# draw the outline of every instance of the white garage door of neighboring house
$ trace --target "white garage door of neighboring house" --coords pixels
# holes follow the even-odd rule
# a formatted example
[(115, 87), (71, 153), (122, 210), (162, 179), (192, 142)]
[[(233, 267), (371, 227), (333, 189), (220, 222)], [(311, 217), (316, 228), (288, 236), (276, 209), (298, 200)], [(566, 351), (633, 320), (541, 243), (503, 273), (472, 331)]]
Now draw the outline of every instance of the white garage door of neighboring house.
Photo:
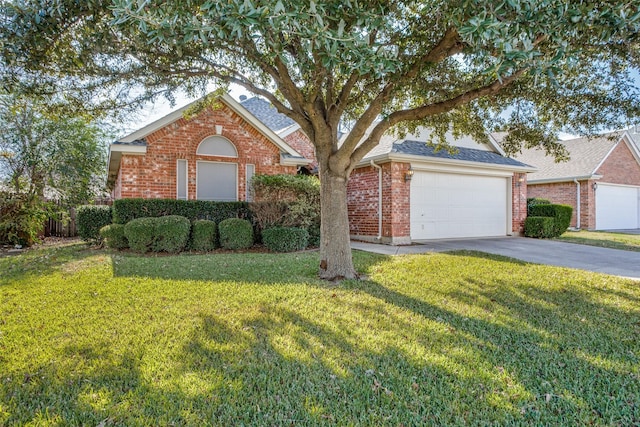
[(503, 177), (481, 176), (434, 172), (416, 171), (411, 182), (411, 210), (411, 239), (455, 238), (472, 237), (503, 236), (507, 234), (508, 205), (508, 179)]
[(229, 201), (238, 201), (237, 170), (237, 163), (197, 161), (197, 172), (196, 191), (198, 200)]
[(602, 183), (598, 183), (596, 191), (596, 229), (604, 230), (611, 229), (631, 229), (640, 228), (640, 187), (612, 185)]

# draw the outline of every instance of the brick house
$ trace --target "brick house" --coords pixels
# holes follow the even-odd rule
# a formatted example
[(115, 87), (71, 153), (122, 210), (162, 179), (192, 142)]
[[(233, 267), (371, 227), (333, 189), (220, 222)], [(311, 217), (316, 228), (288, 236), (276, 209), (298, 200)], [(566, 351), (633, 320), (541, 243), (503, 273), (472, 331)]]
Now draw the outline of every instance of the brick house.
[(534, 149), (525, 150), (515, 158), (521, 161), (535, 166), (538, 170), (528, 176), (528, 197), (544, 198), (556, 203), (571, 205), (574, 211), (570, 227), (578, 228), (606, 230), (611, 229), (633, 229), (640, 228), (640, 153), (629, 132), (623, 131), (606, 134), (592, 139), (581, 138), (562, 141), (570, 156), (570, 161), (556, 163), (553, 158), (545, 155), (543, 151)]
[(190, 105), (178, 110), (120, 139), (110, 146), (107, 184), (113, 198), (166, 198), (232, 201), (247, 200), (249, 196), (247, 184), (254, 174), (296, 174), (300, 169), (313, 164), (313, 151), (297, 125), (285, 116), (274, 114), (275, 110), (265, 101), (246, 100), (243, 106), (227, 95), (220, 97), (217, 106), (206, 108), (194, 117), (187, 119), (183, 115)]
[[(521, 232), (526, 213), (527, 174), (535, 169), (506, 156), (495, 140), (491, 136), (489, 144), (479, 144), (470, 138), (448, 139), (451, 145), (457, 147), (456, 152), (436, 151), (426, 144), (428, 135), (424, 132), (402, 140), (386, 135), (379, 145), (363, 159), (353, 172), (348, 185), (348, 203), (351, 238), (395, 244), (406, 244), (414, 240), (440, 238), (502, 236)], [(192, 118), (183, 117), (188, 105), (110, 145), (108, 183), (113, 198), (165, 198), (217, 200), (249, 200), (248, 183), (254, 174), (291, 174), (312, 172), (317, 168), (313, 146), (297, 124), (262, 99), (241, 97), (240, 103), (225, 95), (220, 98), (217, 108), (208, 107)]]

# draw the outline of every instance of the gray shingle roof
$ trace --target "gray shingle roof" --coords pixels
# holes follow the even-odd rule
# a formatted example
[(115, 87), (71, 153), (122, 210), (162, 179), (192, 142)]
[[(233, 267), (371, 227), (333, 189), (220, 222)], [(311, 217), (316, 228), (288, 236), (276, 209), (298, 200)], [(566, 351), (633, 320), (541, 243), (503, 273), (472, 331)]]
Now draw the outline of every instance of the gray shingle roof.
[(367, 155), (367, 157), (372, 157), (376, 155), (391, 153), (396, 153), (436, 158), (457, 160), (481, 163), (521, 167), (528, 167), (529, 165), (521, 162), (509, 157), (505, 157), (500, 154), (495, 152), (471, 148), (461, 147), (455, 147), (456, 152), (451, 153), (446, 149), (437, 150), (423, 141), (384, 141)]
[(297, 124), (292, 119), (280, 113), (267, 101), (258, 97), (254, 97), (241, 101), (240, 104), (259, 120), (272, 130), (277, 133), (291, 126)]
[(569, 153), (570, 161), (557, 163), (554, 158), (545, 154), (544, 150), (536, 149), (528, 149), (514, 156), (518, 160), (536, 167), (538, 171), (528, 175), (528, 182), (540, 180), (558, 180), (589, 176), (596, 173), (598, 167), (622, 136), (622, 132), (615, 132), (591, 139), (583, 138), (561, 141)]

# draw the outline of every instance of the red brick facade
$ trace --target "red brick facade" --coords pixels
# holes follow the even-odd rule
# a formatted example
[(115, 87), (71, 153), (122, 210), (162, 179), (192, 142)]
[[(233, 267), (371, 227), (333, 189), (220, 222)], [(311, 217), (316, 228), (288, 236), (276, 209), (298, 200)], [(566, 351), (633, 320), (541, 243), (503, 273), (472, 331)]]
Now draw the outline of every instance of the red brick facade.
[[(146, 136), (147, 150), (146, 155), (123, 155), (112, 196), (116, 198), (177, 198), (177, 159), (185, 159), (188, 163), (188, 199), (196, 199), (196, 162), (201, 160), (217, 162), (232, 162), (237, 164), (238, 200), (246, 200), (246, 164), (255, 165), (255, 174), (296, 174), (297, 166), (284, 166), (280, 164), (280, 149), (226, 105), (222, 105), (215, 109), (209, 108), (194, 118), (187, 120), (182, 118)], [(216, 135), (216, 126), (223, 126), (220, 135), (233, 143), (238, 153), (238, 158), (196, 155), (199, 143), (207, 137)]]
[[(603, 177), (597, 180), (580, 180), (580, 229), (596, 229), (596, 203), (594, 183), (607, 183), (629, 185), (640, 185), (640, 166), (627, 145), (623, 141), (616, 146), (595, 173)], [(570, 205), (574, 209), (570, 226), (577, 227), (577, 186), (574, 181), (540, 184), (528, 184), (528, 197), (532, 197), (548, 199), (553, 203)]]
[(283, 140), (290, 146), (304, 157), (313, 161), (306, 167), (310, 170), (314, 169), (317, 165), (314, 147), (304, 132), (300, 128), (292, 133), (284, 137)]
[(512, 180), (512, 232), (521, 235), (524, 230), (524, 224), (527, 214), (527, 206), (526, 202), (527, 196), (527, 173), (514, 173)]
[[(388, 162), (381, 165), (382, 171), (382, 228), (380, 235), (382, 242), (395, 244), (410, 243), (410, 182), (406, 182), (404, 178), (409, 167), (408, 163)], [(348, 183), (348, 209), (350, 221), (350, 234), (355, 238), (371, 240), (379, 235), (378, 197), (379, 191), (379, 170), (371, 166), (366, 166), (353, 170)]]

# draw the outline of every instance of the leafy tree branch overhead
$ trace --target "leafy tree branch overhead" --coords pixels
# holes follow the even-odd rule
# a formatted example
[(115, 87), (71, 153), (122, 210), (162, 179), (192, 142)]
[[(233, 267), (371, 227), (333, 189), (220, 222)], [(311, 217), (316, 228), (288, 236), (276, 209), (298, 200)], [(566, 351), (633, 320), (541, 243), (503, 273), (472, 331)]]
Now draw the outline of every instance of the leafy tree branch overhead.
[[(544, 147), (549, 153), (561, 157), (565, 154), (555, 140), (559, 130), (590, 135), (601, 129), (621, 127), (640, 117), (640, 91), (632, 76), (640, 63), (639, 46), (640, 12), (637, 1), (562, 1), (558, 0), (460, 1), (231, 1), (94, 0), (86, 2), (27, 0), (3, 4), (2, 53), (9, 78), (40, 82), (51, 91), (63, 83), (67, 97), (91, 97), (84, 101), (108, 100), (111, 107), (170, 93), (178, 88), (194, 93), (213, 82), (223, 87), (232, 82), (268, 99), (279, 111), (297, 121), (315, 145), (322, 185), (322, 243), (323, 277), (355, 277), (349, 251), (345, 184), (352, 169), (388, 130), (409, 131), (423, 125), (432, 128), (436, 143), (443, 143), (445, 131), (471, 135), (482, 142), (490, 130), (510, 130), (504, 146), (508, 152), (517, 152), (521, 145)], [(338, 127), (348, 120), (352, 126), (342, 141), (338, 141)]]

